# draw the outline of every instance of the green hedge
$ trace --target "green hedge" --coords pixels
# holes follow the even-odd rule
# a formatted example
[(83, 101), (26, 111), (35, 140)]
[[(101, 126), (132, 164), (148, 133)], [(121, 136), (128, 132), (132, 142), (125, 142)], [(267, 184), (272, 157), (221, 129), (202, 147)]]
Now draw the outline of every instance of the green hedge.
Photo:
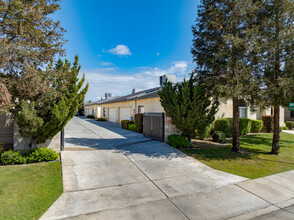
[(209, 124), (208, 127), (207, 125), (203, 131), (199, 130), (197, 132), (197, 137), (198, 135), (200, 139), (208, 138), (209, 137), (211, 132), (212, 124)]
[(251, 131), (249, 132), (253, 133), (257, 133), (262, 131), (263, 125), (263, 121), (261, 120), (251, 120)]
[(97, 118), (97, 121), (106, 121), (106, 119), (102, 118)]
[[(233, 134), (233, 118), (222, 118), (224, 119), (219, 119), (215, 120), (214, 125), (214, 130), (216, 131), (220, 131), (224, 133), (226, 137), (231, 137)], [(239, 121), (239, 129), (240, 135), (244, 135), (250, 132), (251, 130), (251, 119), (245, 118), (240, 118)]]
[(233, 124), (231, 119), (227, 118), (222, 118), (224, 119), (219, 119), (215, 120), (214, 125), (214, 130), (216, 131), (220, 131), (224, 133), (226, 137), (228, 137), (232, 136), (232, 124)]
[(11, 150), (5, 151), (1, 154), (0, 159), (1, 163), (6, 165), (11, 164), (22, 164), (39, 162), (44, 161), (51, 161), (55, 160), (60, 156), (53, 150), (48, 148), (44, 148), (42, 147), (40, 148), (36, 148), (32, 150), (27, 150), (22, 153), (19, 151), (13, 151)]
[(264, 127), (265, 132), (273, 132), (274, 119), (272, 115), (270, 116), (262, 116), (262, 119)]
[(122, 120), (121, 123), (121, 125), (123, 129), (127, 129), (128, 131), (129, 127), (129, 124), (134, 124), (134, 122), (130, 120)]
[(214, 142), (223, 143), (226, 141), (226, 136), (224, 132), (220, 131), (216, 131), (214, 132), (212, 137)]
[(180, 135), (173, 134), (168, 136), (168, 143), (172, 146), (176, 148), (181, 148), (190, 147), (191, 145), (189, 141), (184, 137)]
[(143, 133), (143, 114), (135, 114), (134, 117), (134, 122), (136, 126), (136, 131), (140, 133)]
[(93, 115), (87, 115), (87, 118), (94, 119), (96, 117)]
[(294, 129), (294, 121), (288, 121), (285, 123), (288, 128), (288, 129), (292, 130), (290, 129)]
[(247, 135), (245, 134), (250, 133), (251, 129), (251, 119), (245, 118), (240, 118), (239, 121), (239, 129), (240, 135)]
[(135, 131), (136, 131), (136, 125), (134, 124), (128, 124), (128, 130)]
[(280, 126), (280, 131), (284, 130), (288, 130), (288, 127), (284, 126)]

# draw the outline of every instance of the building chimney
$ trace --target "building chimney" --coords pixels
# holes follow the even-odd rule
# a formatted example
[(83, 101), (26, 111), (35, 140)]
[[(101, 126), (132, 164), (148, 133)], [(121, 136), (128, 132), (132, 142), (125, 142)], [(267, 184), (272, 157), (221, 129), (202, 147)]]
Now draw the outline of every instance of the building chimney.
[(135, 93), (143, 91), (142, 89), (135, 88), (132, 90), (132, 94), (136, 94)]
[(105, 93), (105, 99), (111, 98), (112, 96), (112, 94), (110, 93)]
[(163, 87), (165, 82), (168, 81), (172, 83), (176, 83), (176, 76), (174, 75), (162, 75), (164, 76), (160, 76), (160, 87)]

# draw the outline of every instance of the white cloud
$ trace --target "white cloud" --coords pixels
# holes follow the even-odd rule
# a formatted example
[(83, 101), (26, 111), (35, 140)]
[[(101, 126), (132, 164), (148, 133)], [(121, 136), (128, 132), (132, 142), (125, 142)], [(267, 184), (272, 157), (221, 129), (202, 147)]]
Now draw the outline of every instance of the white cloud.
[(103, 97), (106, 92), (112, 93), (113, 96), (130, 94), (133, 88), (145, 89), (154, 88), (159, 86), (159, 77), (164, 74), (177, 75), (177, 81), (182, 81), (184, 77), (189, 77), (188, 68), (188, 63), (184, 61), (180, 61), (178, 62), (173, 62), (171, 67), (165, 69), (145, 67), (143, 68), (135, 68), (132, 73), (126, 73), (122, 72), (119, 68), (115, 67), (109, 67), (99, 68), (91, 70), (86, 70), (80, 71), (85, 73), (86, 79), (89, 83), (89, 89), (85, 100), (94, 100), (101, 99), (97, 97)]
[(102, 60), (101, 65), (104, 66), (110, 66), (115, 65), (113, 63), (109, 62), (103, 62)]
[(131, 55), (131, 52), (129, 48), (125, 45), (117, 45), (117, 46), (107, 51), (109, 52), (109, 53), (117, 55)]

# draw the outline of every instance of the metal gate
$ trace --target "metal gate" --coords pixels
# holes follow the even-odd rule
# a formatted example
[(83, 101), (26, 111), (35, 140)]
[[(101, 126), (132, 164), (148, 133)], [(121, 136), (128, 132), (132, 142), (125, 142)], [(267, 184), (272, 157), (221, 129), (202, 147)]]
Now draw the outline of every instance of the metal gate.
[(164, 141), (164, 113), (145, 113), (143, 117), (143, 133), (145, 137), (146, 137), (160, 141)]

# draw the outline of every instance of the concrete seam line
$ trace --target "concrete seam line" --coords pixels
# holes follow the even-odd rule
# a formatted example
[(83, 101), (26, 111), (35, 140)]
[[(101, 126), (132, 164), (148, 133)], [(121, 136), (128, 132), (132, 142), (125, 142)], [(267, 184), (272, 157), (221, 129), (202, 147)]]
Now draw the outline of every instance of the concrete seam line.
[(251, 194), (259, 198), (272, 205), (276, 206), (276, 205), (268, 201), (260, 196), (256, 195), (255, 193), (251, 192), (248, 190), (236, 184), (233, 184), (236, 186)]
[(190, 220), (190, 218), (176, 205), (172, 202), (166, 194), (166, 193), (163, 192), (158, 185), (153, 182), (154, 181), (150, 179), (137, 165), (126, 155), (122, 152), (130, 161), (135, 166), (142, 172), (142, 174), (146, 176), (146, 178), (148, 178), (151, 183), (155, 185), (154, 186), (166, 196), (167, 200), (179, 210), (186, 218)]
[(148, 183), (149, 181), (147, 180), (145, 181), (134, 182), (123, 184), (121, 184), (109, 186), (105, 186), (96, 188), (82, 189), (77, 190), (73, 191), (67, 191), (63, 193), (66, 193), (79, 192), (90, 191), (103, 189), (107, 188), (116, 187), (120, 187), (125, 186), (132, 185), (140, 183)]
[(122, 153), (125, 157), (127, 157), (130, 162), (136, 167), (137, 167), (137, 169), (141, 171), (141, 172), (155, 187), (162, 193), (163, 193), (168, 200), (169, 201), (188, 219), (190, 219), (181, 209), (172, 202), (171, 201), (167, 195), (150, 179), (134, 162), (123, 152), (119, 149), (115, 147), (109, 142), (107, 141), (102, 137), (86, 127), (79, 122), (77, 123), (81, 124), (84, 127), (89, 130), (93, 133), (95, 134), (107, 142), (112, 146)]
[(293, 192), (294, 192), (294, 190), (288, 188), (284, 186), (279, 183), (275, 182), (271, 180), (266, 177), (263, 178), (266, 179), (266, 180), (271, 182), (284, 188)]
[(67, 217), (63, 218), (60, 218), (60, 220), (64, 220), (69, 218), (73, 218), (81, 216), (85, 216), (93, 214), (100, 213), (102, 212), (115, 210), (122, 209), (130, 207), (132, 207), (145, 204), (158, 201), (164, 200), (166, 199), (158, 199), (150, 201), (149, 201), (136, 204), (126, 206), (122, 206), (117, 208), (112, 208), (98, 211), (90, 212), (89, 212), (85, 214), (80, 214)]

